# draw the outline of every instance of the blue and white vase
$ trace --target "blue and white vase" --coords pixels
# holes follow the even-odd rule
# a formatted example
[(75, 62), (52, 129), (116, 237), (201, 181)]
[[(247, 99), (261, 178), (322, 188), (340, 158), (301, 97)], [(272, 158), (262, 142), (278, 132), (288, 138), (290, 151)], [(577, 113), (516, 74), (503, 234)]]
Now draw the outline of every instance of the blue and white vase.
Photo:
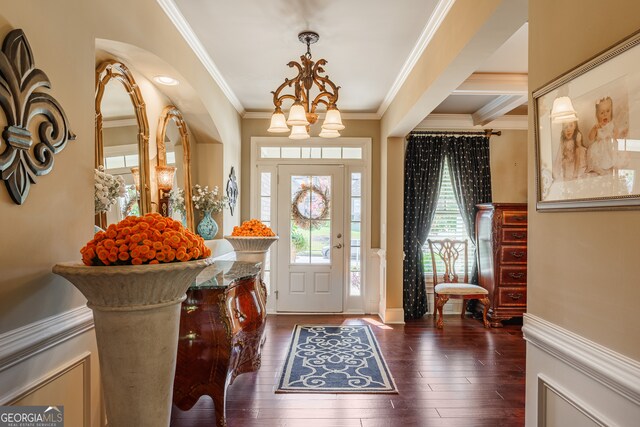
[(203, 218), (199, 223), (197, 227), (197, 233), (206, 240), (212, 240), (217, 235), (218, 231), (218, 226), (214, 219), (213, 219), (211, 215), (211, 211), (205, 211)]

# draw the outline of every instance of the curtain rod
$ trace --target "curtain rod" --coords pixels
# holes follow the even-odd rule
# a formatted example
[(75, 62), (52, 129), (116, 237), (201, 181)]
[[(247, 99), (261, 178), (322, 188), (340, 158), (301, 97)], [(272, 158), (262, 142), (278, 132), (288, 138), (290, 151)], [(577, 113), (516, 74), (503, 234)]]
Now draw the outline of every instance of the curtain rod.
[(407, 135), (407, 139), (412, 135), (484, 135), (487, 137), (493, 136), (491, 135), (501, 136), (502, 131), (493, 131), (493, 129), (487, 129), (484, 131), (467, 131), (469, 132), (461, 131), (412, 131)]

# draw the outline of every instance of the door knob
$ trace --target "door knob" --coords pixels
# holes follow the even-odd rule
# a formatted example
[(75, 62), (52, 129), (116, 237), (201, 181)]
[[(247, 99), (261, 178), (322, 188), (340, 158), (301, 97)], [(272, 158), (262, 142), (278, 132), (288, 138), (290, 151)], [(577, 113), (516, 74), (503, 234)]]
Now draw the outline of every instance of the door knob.
[(338, 249), (342, 248), (342, 244), (341, 243), (337, 243), (339, 244), (332, 246), (337, 249)]
[(337, 235), (337, 238), (341, 238), (342, 236), (341, 232), (340, 234), (339, 232)]

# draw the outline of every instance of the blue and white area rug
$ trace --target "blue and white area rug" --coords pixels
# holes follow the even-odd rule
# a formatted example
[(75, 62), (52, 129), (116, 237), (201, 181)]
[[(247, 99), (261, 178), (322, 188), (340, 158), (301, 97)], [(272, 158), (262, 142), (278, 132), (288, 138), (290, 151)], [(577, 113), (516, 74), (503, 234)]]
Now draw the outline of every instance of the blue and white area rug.
[(397, 393), (395, 384), (381, 353), (377, 342), (369, 326), (363, 325), (331, 326), (306, 326), (296, 325), (276, 393), (300, 392), (309, 393)]

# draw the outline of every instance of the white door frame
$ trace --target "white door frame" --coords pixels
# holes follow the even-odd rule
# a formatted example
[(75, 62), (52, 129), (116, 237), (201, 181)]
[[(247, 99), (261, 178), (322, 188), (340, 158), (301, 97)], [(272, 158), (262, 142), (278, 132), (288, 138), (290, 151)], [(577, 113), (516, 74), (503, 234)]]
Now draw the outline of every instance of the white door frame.
[[(344, 304), (345, 270), (345, 262), (344, 251), (350, 249), (344, 244), (345, 226), (344, 191), (346, 187), (344, 180), (344, 167), (340, 165), (319, 165), (299, 164), (299, 165), (278, 165), (278, 213), (287, 212), (287, 215), (279, 214), (277, 220), (280, 239), (277, 246), (279, 263), (277, 267), (277, 276), (271, 282), (272, 289), (277, 289), (276, 308), (278, 312), (342, 313)], [(291, 198), (294, 190), (292, 180), (294, 176), (301, 177), (320, 177), (329, 178), (329, 187), (330, 231), (328, 238), (329, 256), (327, 260), (315, 261), (311, 259), (311, 253), (307, 261), (292, 262), (291, 239)], [(314, 230), (310, 230), (309, 237), (313, 236)], [(336, 249), (339, 243), (342, 247)], [(308, 181), (310, 185), (314, 181)], [(309, 243), (311, 249), (311, 239)]]
[[(361, 207), (361, 241), (360, 270), (361, 290), (360, 295), (354, 296), (350, 295), (349, 280), (350, 250), (344, 250), (345, 268), (343, 304), (343, 313), (356, 314), (364, 314), (367, 301), (375, 295), (368, 296), (369, 284), (367, 278), (367, 264), (369, 260), (371, 231), (371, 138), (338, 138), (329, 140), (322, 138), (311, 138), (311, 140), (293, 141), (285, 137), (251, 137), (250, 187), (250, 214), (252, 218), (259, 218), (260, 212), (260, 173), (271, 173), (271, 214), (273, 231), (278, 234), (276, 217), (278, 218), (276, 194), (278, 165), (297, 164), (343, 165), (345, 169), (345, 183), (350, 183), (351, 173), (362, 173), (362, 184), (361, 193), (364, 203)], [(362, 159), (337, 159), (261, 158), (261, 147), (360, 147), (362, 151)], [(350, 218), (351, 213), (350, 186), (345, 184), (344, 204), (345, 208), (344, 213), (345, 217)], [(277, 250), (272, 250), (269, 264), (271, 269), (270, 277), (274, 280), (277, 276)], [(267, 312), (276, 313), (275, 297), (270, 288), (267, 304)], [(351, 242), (350, 227), (345, 226), (345, 242)]]

